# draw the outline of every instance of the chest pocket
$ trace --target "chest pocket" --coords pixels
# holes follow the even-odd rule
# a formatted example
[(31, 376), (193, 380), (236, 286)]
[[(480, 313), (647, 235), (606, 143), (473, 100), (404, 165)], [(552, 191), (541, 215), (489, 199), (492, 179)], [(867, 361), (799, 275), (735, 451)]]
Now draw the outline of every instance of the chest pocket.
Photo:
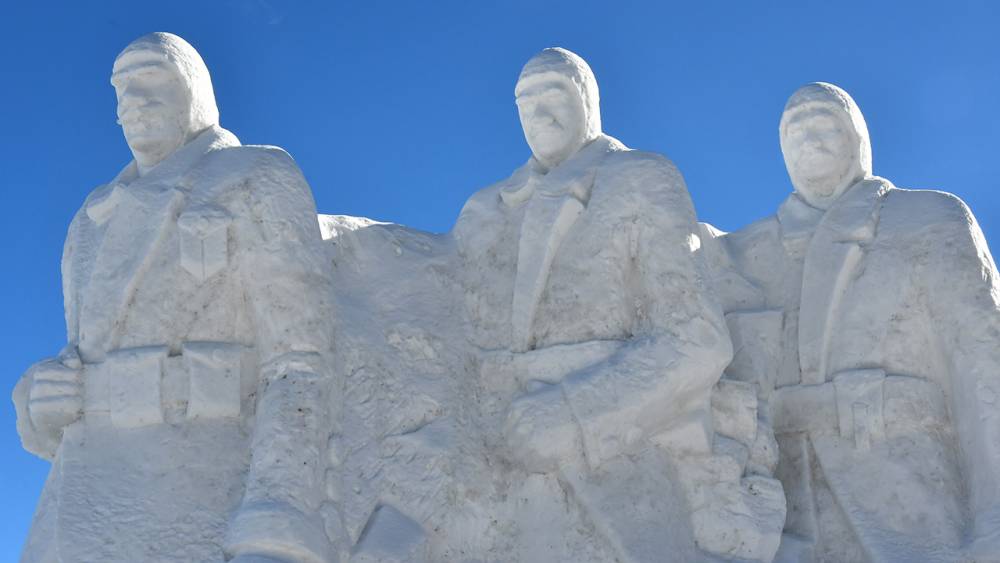
[(200, 283), (207, 280), (228, 266), (229, 260), (228, 240), (232, 217), (222, 208), (212, 205), (200, 205), (183, 212), (178, 221), (180, 244), (180, 265)]

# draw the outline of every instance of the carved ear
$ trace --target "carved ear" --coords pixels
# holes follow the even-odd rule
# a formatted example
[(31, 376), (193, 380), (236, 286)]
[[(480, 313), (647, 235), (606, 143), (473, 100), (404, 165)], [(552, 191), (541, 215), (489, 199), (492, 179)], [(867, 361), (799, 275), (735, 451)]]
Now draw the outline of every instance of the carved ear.
[(228, 250), (229, 228), (233, 218), (224, 210), (214, 205), (200, 205), (188, 210), (179, 217), (178, 224), (180, 235), (180, 246), (181, 265), (187, 271), (200, 283), (204, 282), (226, 267), (229, 261)]

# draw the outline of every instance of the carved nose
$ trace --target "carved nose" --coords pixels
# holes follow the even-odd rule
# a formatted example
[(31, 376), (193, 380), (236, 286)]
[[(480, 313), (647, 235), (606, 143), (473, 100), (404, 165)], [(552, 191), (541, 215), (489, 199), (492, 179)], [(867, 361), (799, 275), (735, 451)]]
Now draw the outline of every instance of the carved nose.
[(532, 114), (532, 118), (540, 123), (547, 124), (554, 121), (554, 118), (550, 112), (545, 109), (539, 107), (534, 110)]

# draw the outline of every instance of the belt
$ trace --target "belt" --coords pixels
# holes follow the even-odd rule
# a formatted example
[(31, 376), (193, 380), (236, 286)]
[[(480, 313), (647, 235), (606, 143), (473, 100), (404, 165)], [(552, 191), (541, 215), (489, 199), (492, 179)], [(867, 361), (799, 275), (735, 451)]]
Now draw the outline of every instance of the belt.
[(794, 385), (776, 389), (770, 398), (775, 434), (802, 432), (818, 435), (838, 434), (842, 438), (853, 440), (856, 449), (867, 450), (874, 442), (915, 431), (924, 431), (946, 420), (948, 416), (943, 393), (935, 383), (923, 378), (901, 375), (887, 375), (881, 368), (850, 370), (838, 373), (830, 382), (813, 385)]
[(189, 342), (182, 345), (181, 354), (171, 356), (167, 346), (150, 346), (122, 349), (108, 353), (102, 362), (83, 365), (84, 413), (89, 416), (108, 416), (113, 426), (127, 428), (191, 419), (233, 418), (241, 415), (243, 367), (253, 365), (248, 358), (251, 348), (238, 344), (219, 342)]

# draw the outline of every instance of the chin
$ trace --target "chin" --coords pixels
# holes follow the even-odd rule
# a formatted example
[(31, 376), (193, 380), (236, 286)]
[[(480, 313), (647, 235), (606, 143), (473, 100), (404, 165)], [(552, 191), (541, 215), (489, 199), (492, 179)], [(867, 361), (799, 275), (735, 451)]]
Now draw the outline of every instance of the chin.
[(828, 204), (834, 200), (832, 189), (827, 189), (825, 185), (823, 189), (815, 188), (815, 184), (809, 182), (797, 183), (796, 192), (808, 203), (816, 207), (825, 208)]
[(828, 195), (829, 192), (832, 192), (832, 185), (836, 183), (837, 179), (834, 175), (824, 174), (820, 175), (812, 174), (798, 174), (794, 176), (796, 184), (810, 187), (810, 193), (821, 195)]
[(170, 130), (165, 131), (154, 129), (151, 131), (137, 134), (132, 136), (126, 135), (126, 140), (131, 147), (147, 152), (154, 152), (164, 147), (171, 147), (180, 144), (185, 136), (179, 132)]
[(127, 143), (132, 151), (136, 153), (149, 154), (153, 154), (161, 152), (163, 146), (167, 144), (164, 140), (158, 139), (152, 139), (148, 137), (141, 137), (132, 139), (127, 138)]
[(556, 144), (554, 143), (542, 143), (540, 150), (534, 150), (533, 152), (547, 159), (558, 159), (567, 155), (570, 150), (571, 145), (563, 143)]

